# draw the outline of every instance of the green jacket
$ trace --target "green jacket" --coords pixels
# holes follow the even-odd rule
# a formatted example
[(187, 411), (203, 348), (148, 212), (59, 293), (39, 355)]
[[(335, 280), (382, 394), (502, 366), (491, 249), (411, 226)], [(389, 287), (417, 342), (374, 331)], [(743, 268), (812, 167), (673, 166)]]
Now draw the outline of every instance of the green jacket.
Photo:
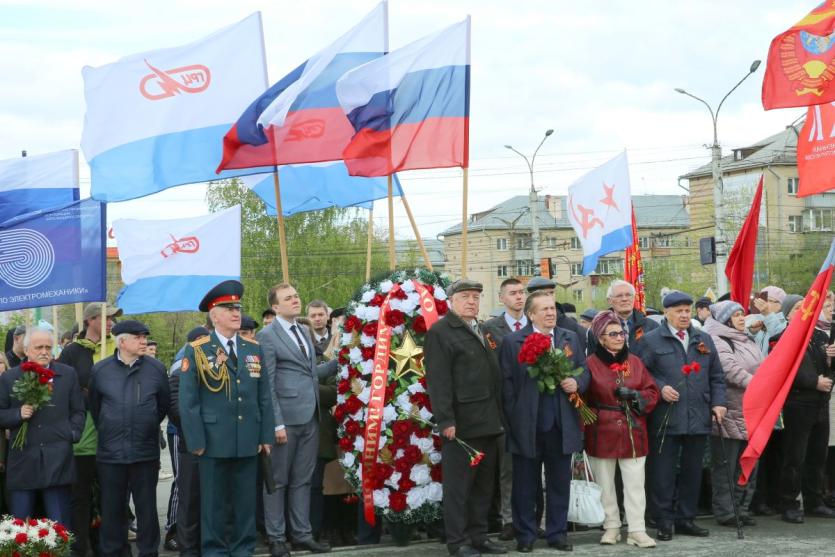
[(237, 369), (231, 366), (217, 336), (214, 332), (212, 335), (187, 345), (180, 369), (179, 404), (182, 431), (190, 451), (205, 449), (204, 456), (215, 458), (247, 457), (257, 455), (258, 444), (273, 444), (275, 436), (272, 403), (267, 376), (262, 366), (264, 360), (258, 343), (237, 337)]

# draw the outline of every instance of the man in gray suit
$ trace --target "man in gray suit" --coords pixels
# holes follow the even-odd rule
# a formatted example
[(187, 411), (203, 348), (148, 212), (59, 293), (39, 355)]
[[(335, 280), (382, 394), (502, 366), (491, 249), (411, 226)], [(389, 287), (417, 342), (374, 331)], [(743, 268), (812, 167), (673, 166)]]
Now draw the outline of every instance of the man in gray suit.
[(262, 349), (272, 395), (275, 420), (275, 447), (271, 453), (272, 467), (278, 489), (272, 494), (264, 493), (265, 521), (271, 557), (288, 557), (285, 517), (287, 509), (294, 546), (316, 553), (329, 552), (330, 546), (313, 541), (309, 516), (311, 478), (316, 465), (319, 435), (319, 422), (318, 379), (335, 374), (337, 370), (336, 359), (317, 366), (314, 346), (308, 330), (295, 321), (302, 311), (301, 300), (295, 288), (289, 284), (284, 283), (274, 286), (269, 293), (269, 302), (276, 315), (276, 319), (256, 335)]

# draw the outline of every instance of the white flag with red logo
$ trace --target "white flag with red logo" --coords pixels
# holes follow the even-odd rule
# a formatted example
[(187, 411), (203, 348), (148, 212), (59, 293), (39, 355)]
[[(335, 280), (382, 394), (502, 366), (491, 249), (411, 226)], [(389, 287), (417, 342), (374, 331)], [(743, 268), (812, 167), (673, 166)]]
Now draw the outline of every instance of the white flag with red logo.
[(104, 66), (83, 68), (87, 109), (82, 137), (82, 148), (91, 168), (92, 198), (103, 201), (119, 201), (145, 196), (173, 186), (203, 182), (266, 170), (240, 170), (216, 175), (215, 169), (222, 154), (222, 140), (225, 133), (251, 101), (262, 93), (267, 85), (260, 13), (255, 13), (240, 22), (186, 45), (134, 54)]
[(568, 217), (583, 247), (584, 254), (583, 275), (588, 275), (595, 270), (599, 257), (626, 248), (632, 244), (632, 229), (631, 222), (632, 208), (627, 156), (624, 152), (578, 179), (568, 188)]
[(119, 253), (122, 279), (125, 284), (117, 299), (117, 305), (127, 314), (144, 313), (158, 311), (197, 311), (199, 303), (205, 293), (224, 280), (240, 280), (241, 258), (241, 207), (236, 206), (218, 213), (189, 219), (153, 220), (119, 219), (112, 224)]

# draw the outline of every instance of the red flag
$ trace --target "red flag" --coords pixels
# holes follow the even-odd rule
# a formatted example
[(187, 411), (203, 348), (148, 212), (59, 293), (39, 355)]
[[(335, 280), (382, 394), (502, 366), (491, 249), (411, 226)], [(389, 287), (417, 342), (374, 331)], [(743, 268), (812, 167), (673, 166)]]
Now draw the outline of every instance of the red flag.
[(633, 240), (632, 245), (625, 250), (624, 280), (632, 284), (635, 289), (635, 295), (634, 308), (642, 312), (646, 311), (643, 267), (642, 263), (634, 205), (632, 211), (632, 232)]
[(802, 359), (823, 306), (830, 283), (835, 263), (835, 241), (833, 241), (824, 264), (802, 303), (802, 307), (790, 322), (779, 341), (760, 366), (746, 390), (743, 399), (743, 412), (749, 439), (748, 445), (740, 458), (742, 472), (738, 483), (745, 486), (756, 463), (766, 446)]
[(810, 12), (800, 21), (786, 31), (776, 36), (771, 42), (763, 84), (762, 95), (762, 102), (765, 109), (806, 106), (835, 101), (835, 47), (835, 38), (832, 34), (835, 29), (835, 0), (827, 0)]
[(758, 185), (749, 213), (729, 254), (725, 269), (725, 273), (730, 283), (730, 291), (731, 299), (739, 303), (746, 309), (749, 305), (749, 300), (753, 279), (754, 268), (763, 186), (763, 177), (761, 176)]
[(831, 134), (835, 127), (835, 107), (831, 102), (820, 105), (810, 106), (807, 111), (806, 121), (797, 141), (797, 164), (800, 179), (797, 194), (798, 198), (824, 192), (835, 188), (835, 135)]

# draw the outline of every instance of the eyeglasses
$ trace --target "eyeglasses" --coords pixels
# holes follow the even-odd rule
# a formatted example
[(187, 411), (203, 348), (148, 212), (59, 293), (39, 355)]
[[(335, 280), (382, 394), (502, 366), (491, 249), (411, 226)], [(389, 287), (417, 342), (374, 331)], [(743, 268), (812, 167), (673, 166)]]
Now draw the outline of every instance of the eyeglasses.
[(625, 337), (627, 333), (625, 333), (627, 332), (622, 330), (620, 331), (614, 331), (607, 333), (605, 333), (605, 335), (612, 339), (620, 337)]

